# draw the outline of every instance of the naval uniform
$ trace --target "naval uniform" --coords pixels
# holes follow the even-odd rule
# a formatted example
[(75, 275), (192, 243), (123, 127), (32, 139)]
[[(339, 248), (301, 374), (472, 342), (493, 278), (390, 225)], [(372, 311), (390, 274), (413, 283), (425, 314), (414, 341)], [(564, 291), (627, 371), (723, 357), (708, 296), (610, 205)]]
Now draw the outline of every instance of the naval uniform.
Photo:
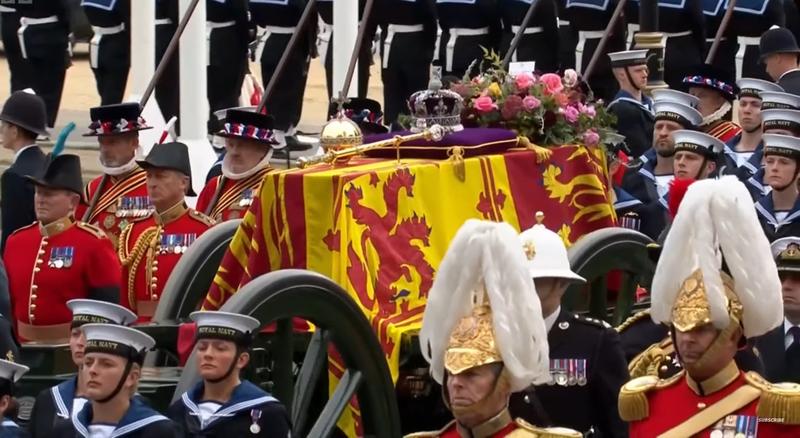
[(52, 342), (69, 340), (72, 313), (65, 303), (71, 299), (84, 298), (119, 303), (120, 279), (120, 266), (111, 242), (100, 229), (83, 222), (76, 222), (70, 217), (66, 217), (42, 227), (38, 222), (17, 231), (11, 235), (5, 248), (4, 259), (8, 275), (14, 318), (18, 337), (23, 341), (37, 341)]
[(796, 40), (800, 40), (800, 7), (795, 0), (783, 0), (786, 27), (790, 30), (795, 37)]
[[(105, 232), (116, 247), (117, 239), (121, 232), (132, 220), (148, 215), (152, 209), (146, 187), (146, 173), (139, 167), (125, 175), (118, 177), (107, 175), (102, 175), (89, 182), (85, 188), (84, 199), (91, 203), (97, 195), (97, 202), (89, 206), (81, 205), (76, 210), (76, 217), (81, 218), (85, 221), (92, 224)], [(97, 190), (101, 190), (98, 197)]]
[(207, 68), (208, 81), (207, 86), (207, 93), (211, 115), (216, 111), (239, 106), (239, 99), (245, 74), (247, 69), (250, 28), (248, 5), (248, 0), (206, 0), (207, 14), (208, 63)]
[(636, 230), (655, 239), (662, 230), (664, 223), (664, 218), (663, 207), (660, 203), (658, 208), (648, 207), (638, 199), (620, 187), (614, 186), (613, 188), (615, 195), (614, 207), (618, 220), (618, 226), (625, 227), (630, 227), (624, 223), (624, 216), (629, 213), (633, 213), (638, 221), (638, 227), (634, 228)]
[(639, 214), (642, 219), (640, 231), (655, 240), (666, 226), (668, 221), (668, 208), (667, 199), (669, 187), (669, 183), (674, 177), (671, 173), (667, 175), (654, 175), (657, 158), (655, 150), (651, 149), (640, 158), (639, 162), (630, 166), (624, 174), (621, 188), (643, 203), (639, 208)]
[(800, 341), (795, 333), (799, 328), (794, 326), (786, 319), (784, 323), (756, 339), (756, 345), (764, 360), (765, 369), (764, 377), (771, 382), (791, 382), (800, 384)]
[(725, 175), (735, 175), (738, 179), (744, 183), (756, 174), (762, 167), (761, 163), (763, 156), (763, 140), (753, 152), (739, 153), (734, 150), (735, 145), (739, 143), (742, 137), (741, 132), (725, 143), (724, 153), (720, 156), (714, 176)]
[(5, 57), (8, 63), (10, 78), (10, 92), (22, 90), (29, 87), (31, 77), (27, 68), (27, 64), (22, 57), (17, 31), (20, 25), (19, 15), (13, 5), (0, 4), (0, 22), (1, 34), (4, 49)]
[(66, 71), (70, 64), (69, 40), (68, 36), (70, 32), (69, 5), (66, 0), (16, 2), (16, 8), (20, 18), (18, 33), (22, 56), (26, 61), (31, 81), (30, 85), (45, 102), (47, 113), (48, 127), (54, 127), (61, 100)]
[[(737, 47), (736, 34), (730, 22), (723, 34), (715, 56), (712, 62), (712, 65), (726, 72), (726, 76), (736, 78), (736, 59)], [(704, 61), (708, 54), (720, 25), (727, 3), (723, 0), (702, 0), (704, 19), (705, 17), (706, 40), (703, 56)]]
[[(584, 71), (588, 65), (610, 20), (617, 3), (613, 0), (566, 0), (564, 16), (559, 18), (568, 21), (573, 29), (577, 32), (577, 44), (575, 48), (576, 59), (575, 64), (579, 73)], [(613, 74), (608, 53), (616, 52), (625, 50), (625, 21), (619, 19), (604, 49), (588, 82), (596, 98), (611, 101), (619, 89), (618, 84)]]
[[(586, 433), (594, 429), (593, 437), (626, 437), (627, 426), (619, 417), (617, 409), (617, 399), (621, 386), (629, 380), (627, 365), (621, 348), (618, 334), (609, 326), (599, 321), (582, 317), (561, 309), (548, 333), (548, 343), (550, 347), (550, 371), (553, 381), (548, 385), (540, 385), (512, 395), (509, 407), (511, 414), (534, 424), (548, 424), (566, 427)], [(543, 408), (547, 418), (542, 418), (533, 407), (538, 403)]]
[(12, 420), (4, 417), (0, 425), (0, 438), (24, 438), (30, 436), (25, 429), (20, 428), (18, 424)]
[(384, 94), (384, 124), (395, 125), (400, 114), (409, 114), (407, 99), (416, 91), (426, 89), (428, 85), (430, 66), (433, 60), (437, 29), (435, 3), (431, 0), (378, 0), (374, 10), (381, 30), (381, 55), (380, 59)]
[(496, 0), (436, 0), (436, 6), (439, 25), (442, 31), (438, 44), (438, 51), (436, 55), (444, 76), (454, 76), (460, 78), (467, 73), (467, 69), (473, 62), (477, 61), (469, 76), (475, 76), (478, 72), (480, 64), (485, 60), (482, 48), (497, 51), (501, 34), (501, 26), (498, 8)]
[(307, 0), (250, 0), (249, 9), (253, 20), (258, 27), (258, 40), (256, 54), (257, 61), (261, 64), (262, 83), (266, 86), (277, 69), (279, 61), (283, 55), (293, 34), (301, 31), (303, 36), (287, 59), (286, 69), (279, 80), (270, 99), (265, 104), (274, 118), (276, 130), (286, 131), (298, 125), (301, 117), (304, 93), (306, 86), (310, 59), (315, 41), (315, 24), (310, 22), (305, 29), (298, 29), (301, 16), (306, 7)]
[(290, 419), (284, 406), (275, 398), (255, 385), (245, 380), (235, 388), (229, 401), (224, 402), (202, 401), (204, 382), (199, 382), (189, 391), (185, 393), (168, 408), (167, 415), (179, 426), (184, 437), (248, 437), (253, 436), (267, 438), (289, 438), (291, 434)]
[(704, 59), (706, 31), (702, 7), (702, 0), (659, 0), (658, 5), (659, 29), (667, 38), (664, 59), (664, 80), (670, 88), (679, 90), (683, 88), (682, 82), (683, 78), (691, 73), (693, 67), (703, 63)]
[(46, 438), (51, 437), (52, 432), (60, 423), (66, 423), (67, 428), (71, 422), (71, 417), (81, 411), (88, 401), (85, 397), (76, 397), (77, 378), (73, 377), (57, 385), (42, 391), (37, 395), (31, 415), (29, 430), (32, 438)]
[[(259, 192), (262, 183), (266, 174), (273, 170), (270, 166), (266, 166), (250, 176), (237, 180), (221, 176), (213, 177), (200, 192), (196, 206), (197, 210), (201, 212), (208, 212), (208, 216), (218, 223), (229, 220), (242, 218)], [(216, 196), (216, 202), (212, 204)]]
[[(333, 0), (322, 0), (317, 2), (317, 10), (321, 21), (316, 43), (318, 53), (325, 69), (328, 98), (337, 97), (340, 90), (333, 90)], [(373, 16), (369, 21), (369, 26), (366, 30), (357, 65), (357, 97), (367, 97), (370, 72), (370, 67), (372, 63), (372, 54), (371, 43), (376, 31), (377, 26), (374, 14), (378, 11), (373, 6)], [(365, 0), (359, 0), (358, 16), (362, 22), (365, 4)], [(342, 55), (348, 63), (352, 52), (352, 46)]]
[(758, 200), (755, 204), (756, 211), (761, 225), (769, 241), (772, 242), (783, 237), (796, 236), (800, 236), (800, 198), (794, 202), (796, 203), (790, 211), (775, 211), (771, 192)]
[(101, 99), (101, 105), (106, 105), (119, 103), (123, 101), (130, 65), (130, 0), (82, 0), (81, 5), (91, 25), (94, 35), (90, 43), (90, 64), (96, 80), (98, 93)]
[(213, 225), (213, 221), (205, 215), (187, 207), (182, 203), (161, 214), (154, 212), (147, 217), (134, 221), (123, 230), (118, 243), (118, 254), (123, 266), (121, 278), (122, 288), (121, 301), (138, 315), (138, 323), (148, 322), (152, 317), (169, 276), (177, 264), (181, 256), (196, 239)]
[(109, 425), (104, 423), (92, 424), (93, 408), (92, 403), (87, 403), (83, 409), (73, 417), (70, 423), (64, 422), (57, 425), (52, 436), (62, 438), (99, 438), (123, 436), (127, 438), (175, 438), (182, 437), (177, 425), (151, 408), (142, 400), (137, 397), (131, 399), (129, 408), (117, 425)]
[[(179, 110), (180, 90), (179, 51), (176, 49), (163, 74), (156, 83), (155, 97), (164, 119), (168, 120), (174, 116), (179, 116)], [(179, 21), (179, 7), (178, 0), (156, 0), (155, 40), (156, 44), (156, 66), (160, 63), (173, 36), (176, 31)], [(178, 130), (180, 120), (175, 125)]]
[(620, 90), (608, 105), (608, 111), (617, 117), (616, 130), (626, 138), (626, 143), (630, 149), (633, 157), (637, 158), (643, 154), (652, 147), (655, 118), (652, 99), (643, 94), (641, 102), (626, 91)]
[[(537, 8), (527, 27), (523, 32), (521, 39), (516, 51), (512, 56), (511, 61), (534, 61), (536, 70), (543, 72), (555, 72), (559, 70), (559, 33), (558, 26), (556, 0), (541, 0), (541, 4)], [(508, 50), (511, 42), (518, 30), (533, 0), (498, 0), (503, 28), (501, 47), (501, 53), (505, 54)]]
[(783, 4), (783, 0), (737, 0), (734, 8), (734, 12), (729, 27), (736, 33), (739, 49), (736, 55), (737, 73), (736, 78), (756, 78), (771, 81), (771, 77), (766, 73), (765, 66), (760, 60), (760, 53), (759, 46), (760, 36), (772, 26), (785, 27), (785, 16)]

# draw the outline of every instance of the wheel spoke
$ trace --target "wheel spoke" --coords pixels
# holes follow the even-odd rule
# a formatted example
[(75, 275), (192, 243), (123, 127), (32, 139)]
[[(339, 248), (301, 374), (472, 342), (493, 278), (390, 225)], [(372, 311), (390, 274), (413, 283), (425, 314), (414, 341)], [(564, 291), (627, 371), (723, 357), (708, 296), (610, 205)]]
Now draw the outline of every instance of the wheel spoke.
[(623, 272), (621, 284), (617, 297), (617, 302), (614, 311), (614, 315), (612, 325), (616, 326), (620, 324), (630, 315), (633, 304), (635, 302), (638, 283), (636, 275), (628, 272)]
[(607, 285), (608, 277), (604, 275), (594, 280), (591, 287), (589, 309), (589, 313), (592, 317), (604, 320), (607, 318), (607, 312), (608, 294)]
[(326, 404), (308, 436), (314, 438), (321, 438), (330, 436), (343, 412), (347, 408), (352, 397), (360, 387), (363, 379), (361, 372), (357, 371), (346, 370), (342, 376), (334, 392), (329, 400)]
[(274, 395), (286, 406), (291, 406), (294, 392), (293, 385), (294, 380), (293, 373), (293, 330), (291, 318), (285, 318), (277, 321), (273, 344), (273, 348), (274, 364), (273, 369)]
[(314, 334), (311, 339), (300, 369), (295, 385), (294, 393), (296, 397), (292, 406), (291, 417), (295, 436), (302, 436), (302, 432), (306, 429), (306, 424), (309, 412), (308, 410), (316, 390), (320, 375), (327, 369), (328, 345), (330, 337), (326, 330), (319, 328)]

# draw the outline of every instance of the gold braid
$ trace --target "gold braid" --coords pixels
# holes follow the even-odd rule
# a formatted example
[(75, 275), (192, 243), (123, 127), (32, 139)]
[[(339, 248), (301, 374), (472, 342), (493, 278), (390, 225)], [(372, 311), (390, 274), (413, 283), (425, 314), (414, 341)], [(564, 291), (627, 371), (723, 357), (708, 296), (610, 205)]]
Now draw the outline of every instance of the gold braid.
[(120, 236), (120, 245), (118, 249), (118, 254), (124, 268), (130, 266), (129, 271), (127, 284), (128, 288), (128, 297), (132, 310), (136, 311), (135, 279), (137, 270), (148, 248), (152, 247), (154, 243), (154, 238), (158, 235), (159, 227), (149, 227), (140, 235), (131, 253), (125, 254), (127, 247), (127, 241), (133, 226), (128, 226)]

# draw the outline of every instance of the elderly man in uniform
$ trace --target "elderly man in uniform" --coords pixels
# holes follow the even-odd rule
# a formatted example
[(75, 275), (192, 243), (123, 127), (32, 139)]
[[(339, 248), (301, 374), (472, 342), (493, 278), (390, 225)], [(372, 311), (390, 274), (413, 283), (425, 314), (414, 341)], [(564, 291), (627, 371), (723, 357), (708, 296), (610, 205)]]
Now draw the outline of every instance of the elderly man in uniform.
[(38, 222), (16, 231), (8, 240), (3, 257), (7, 269), (16, 331), (21, 341), (34, 341), (50, 343), (65, 343), (69, 340), (72, 315), (66, 304), (70, 299), (87, 298), (119, 303), (120, 266), (110, 240), (96, 227), (75, 220), (73, 212), (79, 201), (82, 186), (80, 160), (76, 155), (59, 155), (50, 162), (43, 176), (29, 178), (36, 184), (35, 206)]
[(779, 239), (772, 243), (772, 249), (781, 282), (784, 314), (783, 324), (779, 325), (769, 332), (756, 340), (756, 345), (764, 360), (765, 366), (765, 377), (772, 382), (788, 382), (800, 383), (800, 237), (792, 236)]
[(699, 128), (726, 143), (740, 132), (741, 128), (730, 120), (732, 106), (737, 94), (737, 88), (732, 77), (726, 72), (712, 65), (704, 64), (693, 69), (692, 73), (683, 80), (684, 86), (688, 87), (689, 93), (699, 98), (697, 109), (703, 117), (703, 121)]
[(100, 151), (99, 161), (103, 174), (90, 181), (86, 186), (84, 194), (88, 206), (80, 206), (76, 212), (77, 217), (100, 228), (111, 238), (115, 245), (120, 232), (134, 219), (143, 217), (149, 214), (151, 206), (145, 185), (145, 173), (135, 162), (140, 151), (139, 130), (150, 129), (140, 115), (141, 109), (138, 103), (123, 103), (92, 108), (89, 113), (92, 121), (89, 127), (89, 132), (83, 135), (97, 137)]
[(800, 175), (800, 139), (796, 137), (777, 134), (764, 134), (764, 182), (770, 186), (772, 191), (758, 199), (755, 206), (762, 227), (769, 241), (773, 241), (783, 237), (800, 236), (800, 200), (798, 188), (798, 175)]
[(419, 337), (422, 354), (429, 363), (432, 377), (442, 385), (444, 401), (456, 419), (440, 431), (417, 433), (409, 436), (454, 438), (481, 437), (582, 437), (581, 433), (568, 429), (541, 429), (521, 420), (514, 420), (508, 410), (509, 398), (512, 392), (523, 390), (531, 384), (542, 384), (550, 380), (547, 349), (547, 335), (538, 297), (526, 263), (526, 255), (520, 247), (517, 232), (508, 224), (474, 220), (468, 220), (457, 232), (441, 263), (434, 283), (430, 291)]
[(761, 36), (760, 45), (760, 60), (765, 64), (768, 75), (787, 92), (800, 95), (800, 49), (794, 35), (787, 28), (775, 28), (767, 31)]
[(626, 143), (629, 147), (634, 158), (638, 157), (645, 153), (652, 143), (654, 119), (652, 100), (642, 93), (648, 82), (647, 50), (632, 50), (608, 54), (613, 72), (619, 86), (619, 91), (608, 106), (608, 110), (617, 117), (617, 131), (626, 137)]
[(762, 101), (759, 93), (767, 91), (777, 92), (782, 91), (777, 85), (763, 80), (750, 78), (743, 78), (736, 83), (739, 88), (739, 104), (737, 109), (738, 119), (742, 129), (740, 133), (725, 143), (724, 154), (718, 164), (718, 175), (734, 174), (742, 181), (746, 181), (761, 168), (763, 145), (761, 138), (762, 134), (762, 124), (761, 111)]
[(800, 419), (797, 415), (800, 392), (796, 386), (772, 385), (756, 373), (740, 371), (733, 357), (750, 339), (764, 334), (783, 322), (780, 283), (768, 243), (761, 233), (745, 187), (732, 175), (718, 180), (699, 181), (690, 186), (668, 236), (653, 279), (651, 316), (655, 322), (670, 324), (677, 355), (686, 370), (665, 381), (653, 376), (638, 377), (624, 385), (620, 394), (619, 407), (622, 418), (630, 423), (630, 438), (648, 438), (658, 436), (756, 436), (781, 437), (796, 437), (800, 432)]
[(7, 415), (11, 407), (15, 391), (14, 385), (23, 375), (30, 370), (27, 366), (16, 363), (12, 360), (0, 359), (0, 419), (2, 419), (2, 423), (0, 423), (0, 437), (7, 438), (22, 438), (28, 436), (13, 419)]
[(243, 109), (229, 109), (226, 113), (222, 130), (216, 134), (225, 138), (226, 151), (221, 166), (222, 175), (212, 178), (201, 191), (196, 207), (198, 211), (207, 215), (218, 222), (240, 218), (244, 215), (258, 193), (265, 175), (273, 170), (269, 162), (275, 148), (278, 144), (273, 134), (273, 120), (270, 116)]
[(191, 186), (191, 172), (188, 149), (185, 144), (175, 142), (155, 145), (146, 158), (137, 162), (147, 173), (147, 191), (154, 207), (153, 212), (146, 217), (136, 220), (123, 230), (118, 243), (119, 255), (123, 268), (122, 276), (123, 292), (122, 301), (137, 313), (139, 322), (148, 322), (152, 317), (168, 278), (181, 256), (198, 237), (215, 223), (205, 215), (186, 206), (185, 195), (194, 196)]
[(86, 324), (93, 323), (100, 323), (129, 325), (135, 321), (136, 315), (128, 309), (116, 304), (93, 300), (83, 299), (69, 300), (66, 304), (72, 312), (72, 319), (69, 346), (72, 360), (78, 371), (75, 376), (55, 386), (45, 389), (38, 394), (31, 414), (30, 433), (33, 438), (45, 438), (50, 437), (53, 430), (60, 423), (65, 422), (69, 423), (71, 417), (81, 411), (88, 400), (86, 396), (87, 384), (85, 377), (81, 373), (84, 361), (86, 339), (81, 327)]
[(33, 203), (34, 193), (33, 184), (24, 177), (37, 174), (46, 166), (47, 158), (35, 141), (38, 135), (48, 136), (46, 128), (47, 119), (44, 100), (33, 94), (19, 91), (13, 93), (4, 104), (0, 117), (0, 131), (3, 147), (13, 152), (14, 156), (11, 165), (0, 176), (0, 213), (2, 217), (2, 245), (0, 249), (4, 247), (9, 236), (14, 231), (36, 220)]
[[(510, 405), (511, 414), (539, 424), (544, 421), (535, 408), (542, 408), (546, 418), (556, 425), (569, 427), (597, 437), (627, 437), (627, 425), (620, 419), (616, 408), (619, 389), (629, 378), (626, 362), (619, 341), (619, 335), (605, 322), (581, 317), (560, 307), (561, 299), (571, 282), (585, 283), (584, 279), (570, 269), (566, 247), (558, 235), (540, 223), (520, 234), (521, 245), (528, 259), (529, 274), (532, 278), (541, 303), (549, 347), (550, 373), (552, 380), (545, 385), (537, 385), (512, 395)], [(537, 220), (544, 220), (540, 211), (537, 215)]]
[(60, 422), (53, 430), (53, 436), (67, 438), (98, 438), (116, 436), (124, 436), (130, 438), (175, 438), (184, 436), (179, 432), (177, 425), (151, 408), (139, 397), (135, 396), (142, 373), (142, 366), (146, 352), (154, 347), (155, 341), (149, 335), (128, 327), (118, 325), (98, 323), (91, 323), (83, 326), (86, 341), (84, 365), (82, 371), (83, 378), (88, 382), (86, 395), (89, 400), (81, 411), (71, 417), (71, 422)]

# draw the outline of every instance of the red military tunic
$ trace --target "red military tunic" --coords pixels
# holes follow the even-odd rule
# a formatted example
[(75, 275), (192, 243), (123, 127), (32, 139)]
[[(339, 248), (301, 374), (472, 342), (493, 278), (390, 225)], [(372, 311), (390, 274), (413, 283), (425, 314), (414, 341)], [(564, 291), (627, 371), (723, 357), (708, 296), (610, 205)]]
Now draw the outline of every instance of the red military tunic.
[(9, 237), (3, 257), (8, 276), (10, 295), (17, 333), (22, 341), (34, 341), (50, 343), (68, 342), (72, 313), (66, 305), (67, 300), (87, 298), (119, 302), (121, 268), (112, 244), (102, 231), (88, 224), (67, 217), (41, 227), (38, 222), (18, 230)]
[(125, 229), (120, 236), (118, 253), (122, 264), (122, 301), (138, 314), (138, 323), (147, 322), (151, 319), (168, 278), (181, 256), (193, 241), (213, 225), (213, 221), (205, 215), (187, 207), (182, 203), (161, 214), (155, 213), (148, 217), (134, 222)]
[(243, 217), (252, 202), (253, 197), (257, 195), (265, 175), (274, 169), (267, 166), (252, 175), (238, 180), (234, 180), (221, 176), (215, 177), (208, 182), (199, 195), (196, 207), (199, 212), (206, 212), (215, 221), (220, 222)]
[(146, 187), (146, 173), (138, 167), (122, 177), (100, 176), (89, 182), (84, 191), (85, 201), (90, 203), (94, 200), (99, 188), (100, 194), (89, 216), (84, 218), (88, 206), (80, 205), (76, 211), (76, 217), (94, 225), (104, 231), (116, 246), (121, 231), (134, 220), (148, 216), (152, 210), (149, 204), (149, 199)]
[[(774, 406), (796, 406), (800, 399), (800, 389), (778, 389), (754, 372), (742, 373), (732, 360), (729, 365), (715, 376), (701, 383), (694, 382), (684, 371), (669, 379), (659, 381), (653, 375), (632, 380), (622, 388), (620, 399), (620, 412), (624, 420), (630, 421), (630, 438), (653, 438), (671, 430), (672, 436), (708, 438), (739, 437), (764, 437), (769, 438), (800, 437), (800, 427), (797, 423), (798, 414), (776, 411)], [(650, 412), (643, 418), (631, 418), (631, 413)], [(646, 396), (644, 408), (637, 405), (643, 402), (642, 394)], [(775, 403), (776, 397), (781, 398), (783, 402)]]
[(741, 132), (741, 127), (735, 123), (724, 120), (720, 120), (704, 128), (705, 132), (725, 143), (726, 143)]
[(513, 420), (506, 409), (495, 417), (469, 430), (459, 427), (455, 421), (450, 422), (443, 430), (432, 432), (422, 432), (406, 435), (406, 438), (461, 438), (474, 437), (497, 438), (509, 437), (520, 438), (583, 438), (582, 434), (574, 430), (560, 427), (550, 428), (540, 428), (532, 425), (520, 419)]

